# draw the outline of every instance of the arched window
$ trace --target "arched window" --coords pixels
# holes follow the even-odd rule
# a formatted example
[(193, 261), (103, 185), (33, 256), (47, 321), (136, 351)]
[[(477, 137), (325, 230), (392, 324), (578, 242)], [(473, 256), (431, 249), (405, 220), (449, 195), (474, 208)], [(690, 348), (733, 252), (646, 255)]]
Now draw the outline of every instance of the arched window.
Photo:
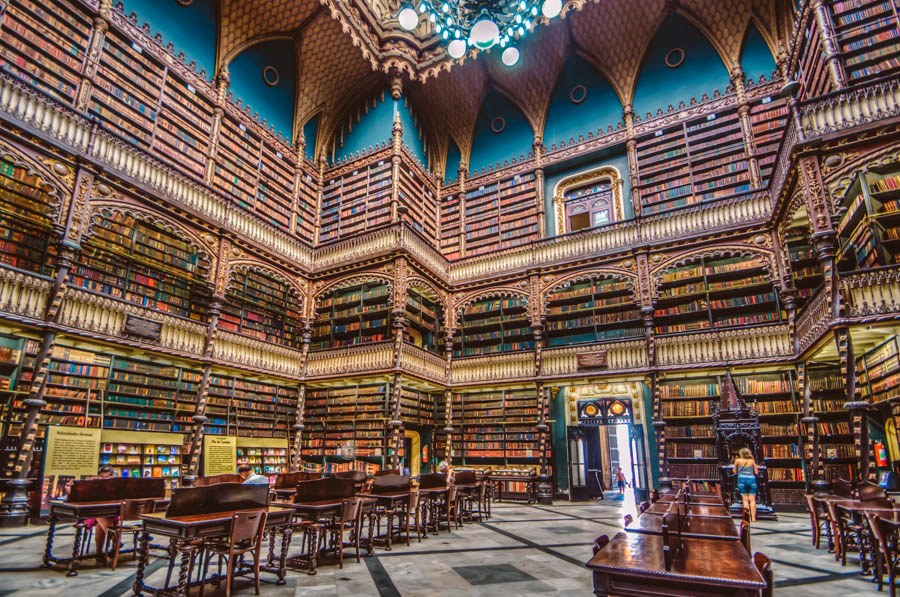
[(590, 184), (566, 191), (563, 198), (566, 215), (568, 231), (573, 231), (609, 223), (615, 219), (613, 207), (612, 182), (607, 181)]

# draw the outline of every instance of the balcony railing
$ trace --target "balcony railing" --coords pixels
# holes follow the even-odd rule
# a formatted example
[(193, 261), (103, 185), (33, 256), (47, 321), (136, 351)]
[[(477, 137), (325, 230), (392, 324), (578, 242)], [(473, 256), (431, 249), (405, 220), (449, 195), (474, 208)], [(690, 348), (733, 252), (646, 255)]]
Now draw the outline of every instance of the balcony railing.
[(419, 374), (438, 381), (446, 381), (446, 359), (438, 355), (425, 350), (420, 347), (407, 343), (405, 343), (402, 350), (400, 363), (403, 370)]
[(874, 269), (841, 275), (840, 280), (844, 314), (848, 317), (869, 317), (889, 314), (891, 318), (895, 318), (900, 308), (900, 266), (893, 265)]
[(585, 370), (579, 370), (577, 362), (579, 354), (602, 351), (606, 351), (607, 367), (595, 373), (606, 373), (619, 371), (638, 370), (648, 366), (648, 358), (646, 343), (642, 340), (633, 341), (616, 342), (599, 345), (582, 345), (547, 348), (542, 351), (541, 368), (541, 376), (559, 376), (585, 374)]
[(726, 362), (757, 361), (789, 357), (793, 355), (793, 346), (787, 324), (748, 327), (739, 329), (660, 337), (656, 339), (656, 357), (658, 366), (681, 366), (711, 364)]
[(384, 370), (394, 368), (394, 344), (390, 341), (355, 346), (310, 352), (308, 356), (307, 367), (307, 377), (316, 377), (340, 374), (350, 374)]

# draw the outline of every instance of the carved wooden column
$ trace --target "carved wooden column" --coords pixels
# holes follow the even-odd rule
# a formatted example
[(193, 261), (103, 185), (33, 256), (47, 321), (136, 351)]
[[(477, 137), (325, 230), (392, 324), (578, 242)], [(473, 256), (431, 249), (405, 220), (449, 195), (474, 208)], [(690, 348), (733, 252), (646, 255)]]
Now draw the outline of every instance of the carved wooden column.
[(314, 245), (318, 245), (321, 233), (321, 221), (322, 207), (324, 195), (324, 189), (325, 171), (327, 164), (326, 154), (323, 152), (319, 158), (318, 165), (317, 192), (314, 227)]
[(832, 226), (830, 210), (824, 188), (818, 157), (813, 155), (800, 158), (799, 166), (809, 220), (812, 228), (812, 233), (810, 240), (817, 253), (817, 257), (822, 267), (824, 282), (824, 290), (834, 318), (838, 318), (840, 314), (840, 286), (835, 265), (836, 243), (836, 234)]
[[(401, 409), (402, 370), (401, 368), (403, 348), (408, 331), (408, 323), (406, 315), (406, 293), (408, 273), (408, 264), (405, 257), (399, 257), (394, 260), (391, 320), (394, 332), (394, 371), (390, 403), (391, 413), (390, 426), (391, 468), (398, 469), (400, 465), (399, 451), (402, 445), (402, 432)], [(404, 224), (401, 220), (400, 225), (401, 233)]]
[(552, 505), (554, 494), (554, 490), (551, 473), (548, 467), (547, 452), (548, 446), (549, 426), (547, 422), (547, 414), (548, 406), (547, 389), (544, 388), (543, 383), (539, 381), (536, 388), (539, 410), (539, 421), (536, 428), (539, 434), (539, 471), (537, 481), (537, 496), (538, 502), (544, 505)]
[(648, 359), (648, 367), (655, 367), (656, 362), (655, 353), (655, 338), (653, 326), (654, 322), (654, 308), (651, 288), (652, 284), (649, 271), (649, 261), (646, 253), (640, 253), (635, 258), (635, 264), (637, 275), (635, 292), (637, 301), (640, 306), (641, 315), (645, 326), (645, 340)]
[(823, 51), (831, 80), (835, 89), (842, 89), (848, 86), (847, 74), (841, 61), (839, 45), (836, 39), (834, 23), (830, 12), (829, 3), (824, 0), (812, 0), (812, 8), (815, 14), (816, 24), (822, 40)]
[[(294, 432), (293, 458), (291, 464), (291, 471), (296, 472), (302, 470), (302, 433), (305, 428), (303, 420), (305, 408), (306, 386), (305, 381), (298, 383), (298, 399), (295, 423), (293, 426)], [(302, 380), (305, 379), (307, 371), (309, 346), (313, 331), (309, 320), (305, 318), (302, 320), (301, 339), (301, 364), (300, 368)]]
[(105, 38), (109, 26), (108, 19), (108, 10), (105, 15), (101, 13), (94, 17), (92, 30), (87, 50), (87, 54), (83, 63), (81, 76), (76, 94), (75, 105), (76, 109), (83, 112), (87, 111), (92, 93), (93, 81), (96, 75)]
[(222, 67), (216, 77), (216, 101), (213, 110), (213, 119), (210, 134), (210, 140), (208, 152), (208, 158), (205, 175), (205, 181), (207, 185), (212, 185), (214, 177), (216, 156), (220, 134), (221, 122), (224, 115), (224, 106), (227, 100), (227, 90), (230, 82), (230, 78), (227, 67)]
[(391, 186), (391, 223), (397, 223), (401, 218), (401, 214), (398, 208), (399, 202), (400, 168), (401, 160), (402, 138), (402, 124), (400, 118), (399, 111), (394, 116), (392, 131), (392, 148), (391, 161), (392, 165)]
[[(447, 462), (452, 465), (452, 458), (453, 454), (452, 447), (453, 420), (452, 413), (452, 392), (449, 388), (444, 391), (445, 405), (445, 426), (443, 429), (446, 435), (445, 441), (446, 441), (445, 453)], [(456, 331), (452, 328), (448, 327), (445, 331), (444, 342), (444, 348), (446, 361), (445, 370), (445, 381), (449, 384), (451, 380), (453, 348), (453, 336)]]
[(631, 188), (633, 211), (635, 216), (641, 216), (641, 201), (639, 185), (639, 169), (636, 148), (636, 141), (634, 137), (634, 112), (632, 104), (629, 104), (624, 107), (623, 114), (628, 139), (626, 143), (627, 156), (631, 183)]
[(296, 234), (297, 223), (303, 173), (303, 166), (306, 148), (305, 138), (301, 128), (297, 133), (297, 137), (295, 149), (297, 153), (296, 160), (294, 166), (294, 176), (292, 184), (292, 193), (291, 216), (289, 225), (289, 229), (291, 236)]
[(669, 476), (668, 463), (666, 455), (665, 436), (665, 431), (666, 423), (663, 418), (662, 403), (658, 380), (658, 374), (654, 372), (651, 376), (651, 394), (653, 398), (653, 425), (656, 438), (657, 450), (657, 456), (660, 467), (660, 477), (658, 481), (660, 488), (664, 490), (672, 488), (672, 480)]
[(756, 155), (752, 125), (750, 118), (750, 107), (747, 99), (745, 83), (745, 74), (739, 66), (733, 69), (730, 75), (732, 85), (736, 92), (738, 103), (738, 113), (741, 125), (744, 145), (744, 152), (747, 159), (751, 180), (751, 186), (756, 189), (763, 188), (763, 183)]
[(864, 481), (868, 479), (869, 467), (869, 441), (867, 411), (869, 407), (869, 403), (863, 400), (858, 400), (857, 395), (855, 363), (855, 357), (849, 327), (840, 327), (834, 330), (835, 339), (838, 351), (840, 371), (846, 390), (846, 400), (844, 407), (849, 413), (850, 423), (853, 435), (858, 467), (857, 480)]
[(436, 236), (435, 241), (436, 247), (440, 252), (441, 248), (441, 242), (443, 231), (441, 212), (441, 190), (444, 179), (443, 172), (439, 169), (434, 172), (435, 188), (435, 214)]
[(822, 474), (818, 425), (819, 419), (815, 416), (811, 404), (811, 389), (808, 378), (807, 369), (805, 363), (798, 363), (797, 368), (797, 388), (802, 397), (803, 403), (803, 416), (800, 421), (806, 426), (806, 440), (804, 448), (804, 462), (806, 470), (806, 481), (807, 491), (820, 495), (828, 494), (828, 486)]
[(545, 210), (544, 173), (543, 166), (543, 155), (544, 147), (540, 136), (535, 136), (533, 142), (533, 153), (535, 157), (535, 182), (537, 217), (538, 227), (538, 238), (544, 238), (546, 235)]
[[(218, 322), (224, 300), (224, 295), (214, 296), (210, 308), (210, 319), (205, 340), (204, 357), (205, 362), (198, 394), (198, 398), (196, 411), (192, 418), (194, 425), (191, 443), (190, 462), (187, 474), (182, 478), (186, 486), (190, 486), (199, 474), (200, 460), (204, 430), (204, 426), (209, 418), (205, 415), (208, 402), (212, 352), (214, 348), (218, 327)], [(222, 252), (222, 248), (230, 243), (223, 241), (220, 246), (220, 257)]]
[(466, 257), (466, 202), (466, 197), (465, 186), (467, 175), (467, 164), (461, 162), (458, 168), (459, 205), (459, 249), (461, 258)]

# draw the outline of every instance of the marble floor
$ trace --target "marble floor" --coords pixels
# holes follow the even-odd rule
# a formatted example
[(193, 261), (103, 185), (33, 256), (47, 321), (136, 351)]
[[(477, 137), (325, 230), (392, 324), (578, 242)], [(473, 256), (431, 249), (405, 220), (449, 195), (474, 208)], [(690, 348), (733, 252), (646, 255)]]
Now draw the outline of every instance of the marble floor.
[[(629, 500), (616, 500), (610, 493), (607, 500), (594, 503), (558, 502), (551, 506), (534, 506), (494, 504), (493, 517), (487, 522), (468, 524), (462, 529), (432, 537), (420, 543), (398, 546), (392, 551), (377, 550), (374, 558), (366, 558), (358, 565), (351, 556), (342, 569), (332, 566), (321, 567), (317, 575), (289, 572), (286, 585), (263, 584), (262, 595), (272, 597), (341, 595), (391, 597), (457, 596), (590, 595), (591, 576), (583, 564), (590, 556), (592, 539), (601, 534), (613, 535), (622, 529), (624, 513), (634, 512)], [(811, 544), (808, 517), (801, 513), (781, 513), (777, 521), (755, 523), (752, 536), (753, 549), (767, 554), (773, 561), (777, 594), (787, 596), (846, 596), (877, 593), (874, 583), (860, 576), (853, 556), (842, 568), (824, 548), (817, 551)], [(136, 567), (130, 556), (123, 559), (116, 571), (87, 565), (76, 578), (67, 578), (63, 572), (39, 568), (46, 532), (41, 526), (0, 530), (0, 597), (117, 597), (130, 595)], [(161, 583), (166, 572), (165, 560), (152, 560), (150, 584)], [(55, 547), (64, 552), (73, 539), (71, 527), (61, 529)], [(232, 595), (254, 595), (252, 583), (238, 579)], [(207, 590), (204, 595), (224, 595), (224, 585), (220, 591)]]

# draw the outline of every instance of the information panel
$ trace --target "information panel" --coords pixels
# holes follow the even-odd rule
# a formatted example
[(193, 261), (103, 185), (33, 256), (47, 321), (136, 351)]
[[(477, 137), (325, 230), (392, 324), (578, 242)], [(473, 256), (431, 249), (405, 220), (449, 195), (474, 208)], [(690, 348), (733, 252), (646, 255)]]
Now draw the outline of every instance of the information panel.
[(236, 437), (232, 436), (216, 436), (208, 435), (204, 437), (204, 448), (203, 452), (204, 468), (203, 466), (204, 476), (210, 476), (224, 474), (236, 474)]

